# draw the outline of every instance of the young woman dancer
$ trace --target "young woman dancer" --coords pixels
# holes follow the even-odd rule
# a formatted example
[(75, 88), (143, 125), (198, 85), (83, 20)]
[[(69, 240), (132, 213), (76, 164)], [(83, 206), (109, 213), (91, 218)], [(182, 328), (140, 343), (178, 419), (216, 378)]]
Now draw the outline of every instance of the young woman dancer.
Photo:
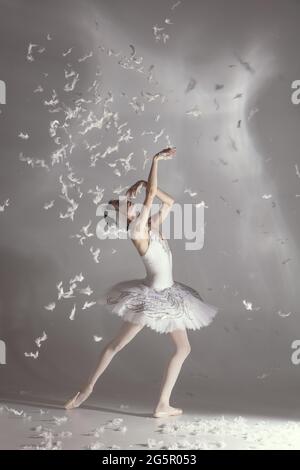
[[(126, 202), (124, 209), (117, 199), (108, 202), (127, 219), (127, 231), (130, 224), (130, 237), (140, 256), (146, 271), (145, 279), (124, 281), (114, 285), (107, 290), (105, 296), (105, 305), (109, 311), (121, 317), (123, 321), (120, 331), (104, 348), (101, 353), (98, 364), (84, 388), (65, 404), (66, 409), (76, 408), (87, 399), (92, 392), (95, 384), (110, 363), (114, 356), (120, 351), (146, 326), (159, 333), (168, 333), (174, 342), (175, 350), (166, 368), (162, 382), (159, 397), (153, 412), (154, 417), (177, 415), (182, 414), (182, 409), (170, 406), (170, 396), (184, 361), (190, 353), (191, 349), (186, 330), (191, 329), (196, 330), (208, 325), (217, 313), (218, 308), (210, 304), (205, 303), (197, 291), (186, 285), (173, 280), (172, 267), (172, 254), (167, 240), (161, 237), (159, 226), (167, 216), (174, 202), (172, 197), (157, 187), (158, 162), (162, 160), (172, 159), (176, 152), (176, 148), (167, 148), (156, 154), (153, 158), (148, 181), (139, 180), (127, 191), (126, 196), (133, 199), (143, 186), (147, 190), (142, 209), (139, 214), (131, 200)], [(156, 196), (161, 200), (162, 204), (158, 213), (150, 215), (152, 205)]]

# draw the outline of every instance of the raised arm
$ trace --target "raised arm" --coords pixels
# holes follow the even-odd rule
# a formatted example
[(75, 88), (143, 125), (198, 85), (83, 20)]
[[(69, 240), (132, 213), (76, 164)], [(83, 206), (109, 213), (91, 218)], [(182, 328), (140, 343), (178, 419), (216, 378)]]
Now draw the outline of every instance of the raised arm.
[(158, 227), (165, 219), (169, 213), (175, 201), (174, 200), (169, 194), (161, 190), (162, 189), (157, 188), (156, 196), (161, 200), (163, 204), (161, 206), (158, 212), (151, 216), (151, 226), (155, 228), (159, 228)]
[(140, 213), (136, 220), (135, 228), (136, 228), (141, 238), (143, 238), (143, 234), (148, 226), (148, 220), (151, 209), (152, 204), (154, 199), (157, 192), (157, 172), (158, 168), (159, 154), (156, 154), (153, 158), (149, 175), (148, 180), (146, 183), (146, 196)]
[(146, 187), (146, 195), (141, 212), (136, 220), (136, 224), (135, 226), (139, 234), (143, 239), (143, 235), (148, 227), (148, 221), (150, 214), (152, 204), (156, 195), (166, 201), (166, 206), (169, 207), (172, 205), (173, 201), (171, 197), (165, 193), (160, 190), (157, 185), (158, 175), (157, 177), (158, 167), (158, 162), (159, 160), (172, 158), (176, 151), (176, 148), (168, 148), (163, 150), (154, 156), (152, 162), (151, 168), (149, 174), (148, 180), (142, 182)]
[[(156, 194), (157, 197), (165, 204), (172, 206), (172, 205), (174, 202), (174, 200), (169, 194), (157, 187)], [(147, 185), (147, 181), (141, 179), (140, 184), (142, 183), (145, 188)]]

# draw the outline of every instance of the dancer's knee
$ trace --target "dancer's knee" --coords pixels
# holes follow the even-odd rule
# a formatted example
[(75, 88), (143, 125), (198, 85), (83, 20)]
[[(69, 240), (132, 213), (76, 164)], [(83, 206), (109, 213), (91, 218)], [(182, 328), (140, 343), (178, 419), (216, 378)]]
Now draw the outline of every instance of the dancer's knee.
[(187, 346), (184, 351), (185, 351), (185, 355), (186, 357), (189, 356), (190, 352), (191, 354), (191, 346)]
[(122, 342), (112, 341), (107, 345), (106, 350), (109, 352), (113, 355), (117, 353), (122, 349), (124, 348), (124, 346), (128, 343)]
[(183, 347), (183, 346), (176, 349), (176, 353), (175, 354), (180, 357), (184, 359), (188, 357), (191, 352), (191, 347), (188, 345)]

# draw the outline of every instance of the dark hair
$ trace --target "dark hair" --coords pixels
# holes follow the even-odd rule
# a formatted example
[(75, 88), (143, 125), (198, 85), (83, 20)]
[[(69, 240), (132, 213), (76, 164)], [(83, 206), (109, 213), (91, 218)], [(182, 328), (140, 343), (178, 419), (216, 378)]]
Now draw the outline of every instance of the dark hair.
[[(108, 201), (108, 204), (112, 205), (115, 209), (115, 210), (120, 210), (119, 209), (119, 200), (117, 199), (112, 199)], [(131, 221), (128, 221), (128, 216), (127, 219), (127, 232), (129, 228), (129, 225)], [(108, 215), (108, 213), (106, 210), (104, 213), (104, 214), (105, 219)], [(118, 209), (114, 206), (114, 203), (117, 203), (118, 207)]]

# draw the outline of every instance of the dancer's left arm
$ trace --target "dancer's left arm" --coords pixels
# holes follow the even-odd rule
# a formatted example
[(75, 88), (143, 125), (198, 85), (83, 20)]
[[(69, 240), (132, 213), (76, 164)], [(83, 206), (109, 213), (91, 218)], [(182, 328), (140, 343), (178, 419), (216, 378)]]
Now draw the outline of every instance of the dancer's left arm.
[(139, 180), (136, 182), (131, 186), (129, 188), (125, 193), (126, 197), (131, 197), (135, 198), (136, 196), (139, 192), (142, 187), (147, 186), (147, 182), (142, 180)]
[(144, 202), (144, 206), (139, 216), (140, 222), (142, 226), (146, 226), (147, 218), (149, 221), (149, 213), (155, 196), (157, 196), (163, 203), (158, 212), (150, 217), (152, 227), (153, 226), (157, 226), (161, 224), (169, 212), (175, 200), (168, 194), (157, 187), (157, 164), (159, 159), (170, 159), (176, 153), (176, 147), (164, 149), (153, 157), (151, 169), (149, 175), (148, 181), (142, 180), (137, 181), (132, 187), (130, 187), (126, 193), (126, 197), (135, 197), (140, 188), (144, 186), (147, 194)]
[(161, 200), (163, 204), (161, 206), (158, 212), (151, 216), (151, 225), (154, 227), (158, 227), (165, 219), (169, 213), (175, 201), (174, 200), (169, 194), (162, 190), (158, 188), (157, 189), (156, 196)]
[[(163, 203), (158, 212), (151, 216), (151, 220), (152, 226), (156, 226), (160, 225), (167, 216), (175, 201), (169, 194), (157, 187), (156, 195)], [(148, 181), (143, 180), (139, 180), (135, 183), (127, 190), (126, 195), (128, 197), (135, 197), (142, 187), (147, 188)]]

